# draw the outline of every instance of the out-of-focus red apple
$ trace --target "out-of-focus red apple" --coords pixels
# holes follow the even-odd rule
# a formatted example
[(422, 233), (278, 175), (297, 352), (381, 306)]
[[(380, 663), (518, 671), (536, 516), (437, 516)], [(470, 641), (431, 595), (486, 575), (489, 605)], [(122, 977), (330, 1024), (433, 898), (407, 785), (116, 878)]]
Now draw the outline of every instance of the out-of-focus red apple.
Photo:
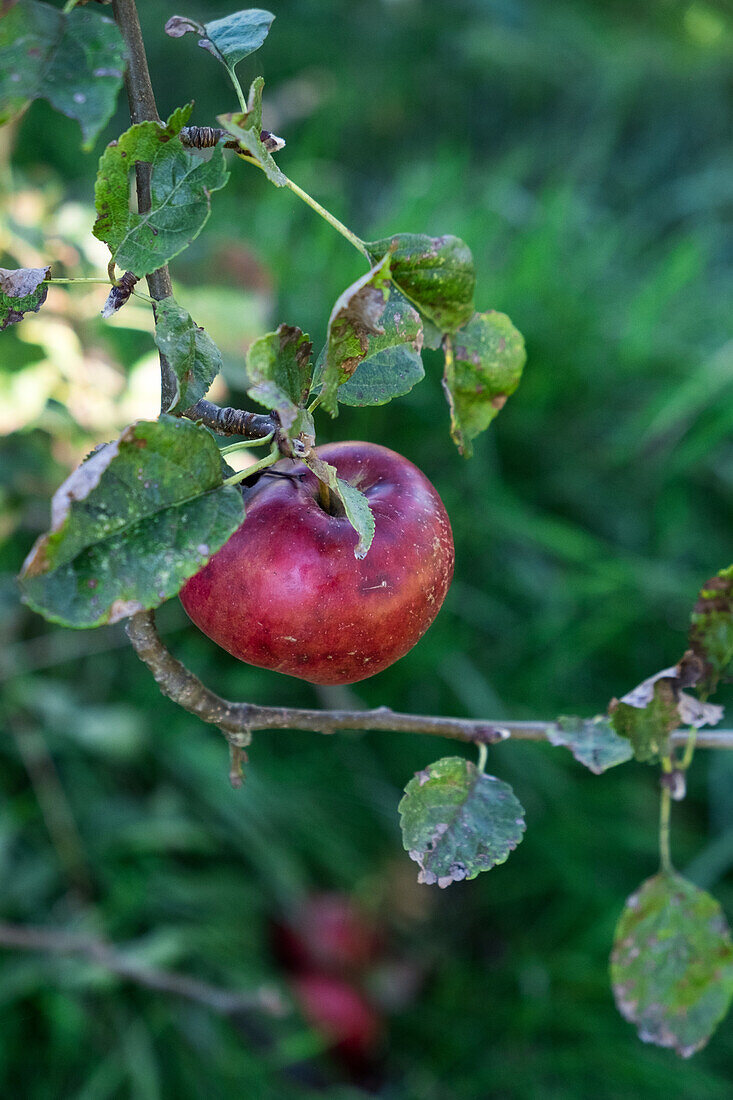
[(378, 1045), (381, 1032), (381, 1023), (378, 1014), (358, 990), (342, 979), (318, 973), (309, 973), (294, 978), (292, 983), (294, 992), (305, 1018), (318, 1033), (324, 1037), (332, 1048), (347, 1061), (357, 1063), (370, 1059)]
[(376, 522), (373, 543), (363, 561), (353, 557), (357, 536), (344, 514), (331, 514), (320, 505), (317, 478), (305, 465), (287, 459), (271, 468), (276, 476), (263, 475), (245, 497), (246, 517), (242, 525), (200, 572), (189, 580), (180, 593), (183, 606), (196, 625), (222, 648), (245, 662), (322, 684), (346, 684), (359, 681), (391, 665), (411, 649), (435, 619), (453, 577), (454, 549), (449, 520), (439, 496), (424, 474), (403, 456), (373, 443), (343, 442), (317, 448), (318, 456), (336, 467), (339, 477), (360, 489), (368, 499)]
[(336, 975), (359, 973), (375, 962), (381, 952), (382, 938), (377, 927), (347, 894), (333, 892), (313, 894), (302, 901), (285, 922), (275, 924), (273, 937), (276, 952), (282, 963), (291, 971), (299, 972), (315, 970)]

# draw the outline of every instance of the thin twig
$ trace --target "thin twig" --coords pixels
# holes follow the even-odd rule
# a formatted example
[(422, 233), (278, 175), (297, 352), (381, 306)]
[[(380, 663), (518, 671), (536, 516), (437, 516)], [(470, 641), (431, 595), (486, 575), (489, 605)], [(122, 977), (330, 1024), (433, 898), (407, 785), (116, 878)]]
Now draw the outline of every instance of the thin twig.
[(150, 968), (130, 959), (118, 948), (99, 940), (92, 939), (60, 929), (24, 926), (0, 923), (0, 947), (65, 955), (77, 955), (101, 966), (124, 979), (154, 990), (195, 1001), (224, 1016), (230, 1016), (257, 1011), (273, 1016), (282, 1016), (288, 1011), (286, 1003), (274, 987), (262, 986), (248, 993), (220, 988), (180, 973)]
[[(132, 617), (127, 624), (127, 633), (137, 654), (150, 670), (163, 693), (179, 705), (202, 720), (217, 726), (231, 743), (242, 746), (248, 744), (253, 730), (292, 729), (330, 734), (340, 730), (386, 731), (421, 733), (478, 744), (491, 744), (507, 739), (545, 741), (556, 728), (556, 723), (547, 721), (530, 722), (474, 720), (399, 713), (385, 707), (369, 710), (323, 710), (262, 706), (228, 701), (207, 688), (199, 679), (171, 654), (159, 637), (152, 612), (143, 612)], [(698, 733), (699, 747), (733, 749), (733, 730)], [(688, 731), (679, 731), (671, 735), (673, 745), (685, 744)]]

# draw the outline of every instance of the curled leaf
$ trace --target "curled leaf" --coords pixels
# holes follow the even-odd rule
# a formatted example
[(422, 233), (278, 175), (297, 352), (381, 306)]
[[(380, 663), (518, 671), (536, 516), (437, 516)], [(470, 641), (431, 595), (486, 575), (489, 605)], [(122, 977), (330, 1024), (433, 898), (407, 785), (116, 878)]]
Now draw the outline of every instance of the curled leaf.
[(171, 296), (157, 302), (155, 306), (155, 342), (173, 370), (177, 383), (176, 392), (167, 411), (185, 411), (205, 395), (221, 368), (222, 363), (220, 351), (205, 331), (194, 323), (190, 315)]
[(266, 334), (251, 345), (247, 355), (247, 393), (254, 400), (277, 413), (283, 427), (287, 432), (294, 426), (299, 413), (306, 402), (311, 386), (312, 370), (311, 360), (312, 344), (308, 337), (298, 327), (281, 324), (275, 332)]
[(258, 163), (272, 183), (280, 188), (288, 182), (285, 176), (279, 169), (271, 154), (272, 150), (281, 148), (284, 144), (283, 140), (262, 129), (262, 94), (265, 80), (260, 76), (253, 81), (249, 89), (247, 111), (231, 113), (218, 116), (219, 124), (237, 140), (243, 155), (250, 157)]
[(443, 384), (451, 414), (451, 435), (462, 454), (469, 458), (472, 452), (472, 440), (486, 429), (518, 386), (526, 359), (526, 352), (523, 337), (505, 314), (494, 311), (476, 314), (466, 325), (444, 341), (445, 357), (445, 370)]
[(706, 582), (703, 586), (691, 616), (690, 645), (703, 664), (703, 690), (713, 692), (721, 680), (725, 682), (733, 680), (733, 564)]
[(609, 768), (629, 760), (634, 755), (630, 742), (616, 733), (605, 715), (587, 719), (563, 716), (558, 719), (555, 727), (548, 730), (548, 738), (551, 744), (558, 746), (566, 746), (577, 760), (595, 774), (600, 774)]
[(450, 235), (435, 238), (422, 234), (403, 233), (365, 244), (373, 263), (390, 254), (392, 276), (396, 285), (434, 326), (442, 333), (454, 331), (470, 319), (474, 311), (475, 272), (470, 248), (460, 238)]
[(670, 666), (647, 678), (619, 700), (612, 700), (609, 709), (610, 722), (617, 733), (631, 741), (637, 760), (653, 763), (658, 757), (669, 754), (669, 734), (679, 725), (693, 725), (698, 728), (704, 725), (714, 725), (722, 718), (722, 708), (712, 704), (704, 704), (680, 689), (698, 683), (704, 666), (692, 650), (688, 650), (676, 666)]
[[(339, 386), (353, 375), (359, 365), (370, 354), (371, 338), (385, 336), (386, 330), (381, 322), (390, 293), (390, 258), (388, 254), (382, 261), (344, 291), (334, 305), (329, 321), (321, 386), (321, 405), (333, 416), (337, 415), (337, 391)], [(401, 338), (394, 338), (393, 343), (402, 343)]]
[(46, 299), (49, 285), (43, 281), (49, 277), (50, 267), (11, 269), (0, 268), (0, 332), (10, 325), (22, 320), (24, 315), (29, 312), (37, 312)]

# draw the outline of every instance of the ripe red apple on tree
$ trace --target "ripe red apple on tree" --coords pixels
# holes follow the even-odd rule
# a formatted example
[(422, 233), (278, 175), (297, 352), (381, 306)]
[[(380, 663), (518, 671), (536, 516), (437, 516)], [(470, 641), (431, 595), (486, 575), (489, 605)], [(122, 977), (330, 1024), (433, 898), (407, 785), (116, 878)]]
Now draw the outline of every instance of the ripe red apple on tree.
[(444, 506), (429, 480), (409, 460), (382, 446), (361, 442), (341, 442), (317, 448), (317, 455), (337, 468), (339, 477), (361, 490), (368, 499), (376, 523), (372, 545), (362, 561), (354, 557), (357, 535), (346, 516), (320, 502), (317, 477), (304, 465), (287, 459), (270, 468), (245, 496), (246, 517), (242, 525), (201, 571), (187, 582), (180, 594), (184, 608), (197, 626), (221, 647), (245, 662), (322, 684), (346, 684), (359, 681), (391, 665), (415, 645), (437, 615), (452, 579), (454, 558), (452, 532)]

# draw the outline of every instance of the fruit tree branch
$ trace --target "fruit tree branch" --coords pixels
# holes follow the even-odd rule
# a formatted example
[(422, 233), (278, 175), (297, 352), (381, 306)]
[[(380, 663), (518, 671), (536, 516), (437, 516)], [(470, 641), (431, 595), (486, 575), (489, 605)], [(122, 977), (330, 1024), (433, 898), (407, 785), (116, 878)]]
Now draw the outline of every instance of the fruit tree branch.
[[(134, 124), (144, 121), (160, 122), (150, 76), (135, 0), (113, 0), (113, 15), (124, 41), (127, 65), (125, 79), (131, 120)], [(137, 189), (138, 211), (142, 213), (149, 211), (152, 205), (151, 192), (151, 165), (139, 162), (135, 165)], [(162, 352), (159, 357), (161, 370), (161, 408), (164, 412), (176, 402), (177, 386), (175, 375)], [(158, 300), (171, 296), (172, 287), (168, 266), (165, 265), (147, 276), (148, 289), (152, 298)]]
[[(149, 71), (135, 0), (112, 0), (113, 15), (124, 40), (127, 64), (125, 79), (131, 122), (136, 123), (144, 121), (160, 121)], [(210, 402), (202, 400), (183, 414), (192, 419), (199, 420), (219, 434), (243, 435), (247, 438), (261, 438), (277, 430), (278, 426), (266, 415), (227, 408), (222, 409)], [(161, 372), (161, 407), (164, 412), (173, 405), (177, 391), (175, 376), (163, 354), (159, 353)], [(169, 268), (165, 265), (146, 277), (151, 298), (159, 300), (173, 294)], [(150, 164), (136, 163), (138, 210), (143, 213), (151, 208)], [(200, 148), (215, 144), (225, 132), (212, 128), (188, 127), (182, 137), (187, 145)]]
[(282, 1016), (288, 1010), (276, 989), (264, 986), (249, 992), (239, 992), (220, 988), (180, 973), (151, 968), (134, 961), (118, 949), (104, 942), (58, 929), (15, 925), (0, 923), (0, 947), (65, 955), (77, 955), (100, 966), (126, 980), (160, 992), (172, 994), (202, 1004), (220, 1015), (229, 1016), (256, 1011), (275, 1016)]
[[(159, 637), (152, 612), (141, 612), (128, 621), (127, 632), (136, 653), (151, 671), (163, 694), (202, 720), (217, 726), (232, 745), (241, 746), (248, 743), (253, 731), (269, 729), (295, 729), (329, 734), (341, 730), (409, 732), (439, 736), (476, 744), (491, 744), (507, 739), (544, 741), (556, 727), (556, 722), (487, 721), (397, 713), (384, 706), (373, 710), (323, 710), (262, 706), (228, 701), (207, 688), (199, 679), (171, 654)], [(733, 730), (698, 732), (697, 747), (733, 749)], [(688, 731), (678, 731), (671, 736), (672, 745), (685, 745), (688, 738)]]

